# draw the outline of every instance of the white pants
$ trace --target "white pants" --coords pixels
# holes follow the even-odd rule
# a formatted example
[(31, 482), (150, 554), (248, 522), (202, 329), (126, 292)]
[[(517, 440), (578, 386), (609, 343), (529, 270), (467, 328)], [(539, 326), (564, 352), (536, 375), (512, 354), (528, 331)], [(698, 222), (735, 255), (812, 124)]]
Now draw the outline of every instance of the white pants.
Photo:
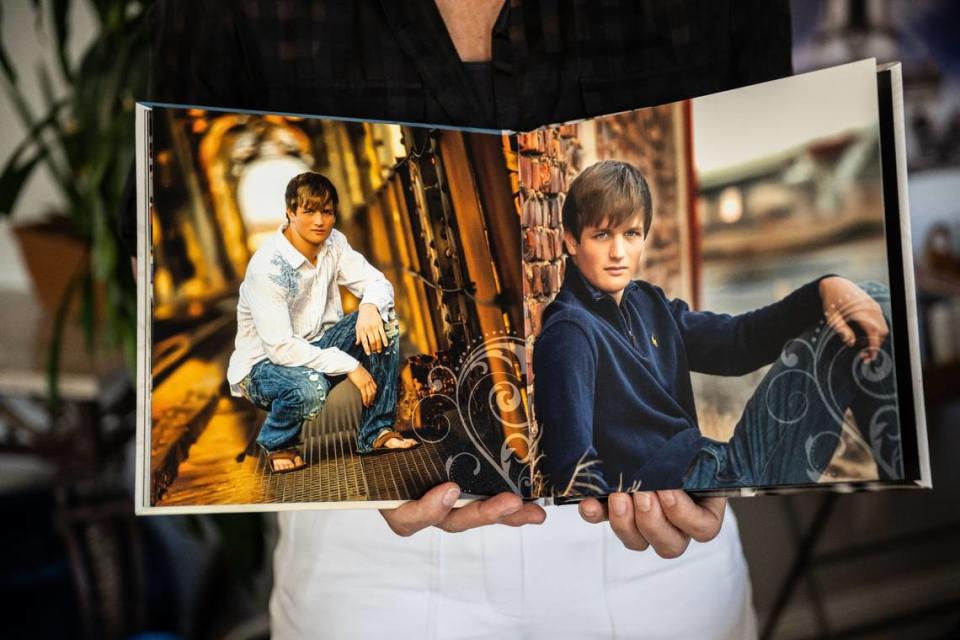
[(280, 514), (281, 535), (275, 555), (275, 584), (270, 605), (273, 638), (544, 638), (653, 638), (740, 639), (756, 637), (749, 579), (734, 515), (729, 508), (718, 538), (704, 545), (693, 542), (680, 559), (662, 560), (651, 550), (639, 553), (626, 550), (606, 525), (592, 525), (580, 520), (576, 506), (548, 507), (544, 525), (515, 528), (493, 525), (454, 535), (432, 528), (405, 539), (393, 534), (376, 510), (289, 512)]

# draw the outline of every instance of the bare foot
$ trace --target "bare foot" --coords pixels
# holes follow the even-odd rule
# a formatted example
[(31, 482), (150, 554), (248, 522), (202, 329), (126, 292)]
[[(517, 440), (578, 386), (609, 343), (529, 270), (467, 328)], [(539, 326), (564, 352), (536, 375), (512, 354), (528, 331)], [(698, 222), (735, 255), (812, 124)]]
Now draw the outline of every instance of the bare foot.
[(394, 449), (407, 449), (416, 445), (417, 441), (413, 439), (393, 437), (390, 437), (382, 446), (383, 448)]
[(304, 464), (301, 456), (297, 455), (292, 461), (289, 459), (276, 459), (272, 466), (275, 471), (281, 471), (295, 468)]
[(271, 472), (276, 473), (283, 473), (297, 470), (306, 466), (300, 451), (295, 447), (267, 453), (267, 459)]

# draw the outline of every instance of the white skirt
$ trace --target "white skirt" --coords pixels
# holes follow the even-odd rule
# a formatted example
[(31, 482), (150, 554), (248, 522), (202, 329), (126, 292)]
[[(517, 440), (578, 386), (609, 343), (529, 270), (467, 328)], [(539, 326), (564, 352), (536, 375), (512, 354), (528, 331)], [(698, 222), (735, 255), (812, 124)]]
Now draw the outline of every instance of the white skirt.
[(273, 638), (543, 638), (650, 638), (743, 639), (756, 637), (749, 579), (734, 515), (729, 507), (719, 537), (706, 544), (693, 543), (679, 559), (663, 560), (651, 550), (636, 553), (625, 549), (606, 524), (592, 525), (580, 520), (576, 506), (548, 507), (544, 525), (515, 528), (497, 525), (452, 535), (431, 527), (407, 539), (394, 535), (376, 510), (289, 512), (280, 513), (280, 538), (275, 555), (275, 583), (270, 605)]

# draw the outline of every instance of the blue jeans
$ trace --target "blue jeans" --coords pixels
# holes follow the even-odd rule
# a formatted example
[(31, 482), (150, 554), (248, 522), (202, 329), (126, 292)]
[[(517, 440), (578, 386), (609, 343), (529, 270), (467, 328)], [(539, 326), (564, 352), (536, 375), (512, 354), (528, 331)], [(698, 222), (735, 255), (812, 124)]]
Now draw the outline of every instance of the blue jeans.
[[(307, 367), (291, 367), (278, 365), (268, 360), (262, 360), (256, 364), (240, 385), (246, 398), (269, 413), (256, 440), (267, 452), (295, 446), (299, 440), (303, 422), (313, 417), (323, 409), (330, 387), (346, 378), (334, 382), (327, 375)], [(357, 436), (357, 448), (360, 453), (369, 452), (377, 435), (384, 429), (393, 427), (396, 409), (399, 360), (399, 336), (395, 335), (381, 353), (365, 354), (361, 345), (355, 344), (357, 313), (351, 313), (327, 330), (313, 345), (320, 348), (336, 347), (354, 357), (369, 371), (377, 386), (377, 393), (371, 406), (363, 408)]]
[[(895, 371), (890, 338), (885, 341), (876, 360), (870, 364), (862, 363), (857, 355), (861, 347), (847, 348), (836, 333), (822, 323), (787, 344), (748, 402), (729, 443), (707, 441), (694, 458), (684, 477), (683, 489), (694, 490), (816, 483), (827, 468), (840, 442), (844, 413), (850, 409), (878, 467), (880, 479), (895, 479), (903, 476), (895, 385)], [(880, 304), (889, 325), (890, 310), (889, 294), (885, 287), (873, 283), (860, 286)]]

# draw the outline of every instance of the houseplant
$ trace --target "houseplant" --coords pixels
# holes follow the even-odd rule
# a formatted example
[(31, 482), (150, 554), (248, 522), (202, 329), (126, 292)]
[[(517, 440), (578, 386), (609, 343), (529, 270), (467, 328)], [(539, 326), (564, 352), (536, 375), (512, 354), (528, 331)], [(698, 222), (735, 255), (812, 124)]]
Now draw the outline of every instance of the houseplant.
[[(8, 52), (0, 42), (0, 82), (26, 132), (0, 172), (0, 216), (11, 217), (25, 182), (36, 170), (47, 169), (58, 191), (63, 206), (47, 215), (42, 223), (22, 227), (19, 234), (27, 252), (44, 251), (43, 238), (59, 243), (55, 255), (27, 256), (28, 265), (54, 262), (62, 267), (72, 252), (75, 266), (49, 284), (42, 295), (53, 296), (55, 312), (48, 353), (49, 402), (55, 410), (58, 404), (58, 357), (65, 323), (77, 312), (91, 353), (97, 348), (122, 349), (131, 366), (136, 360), (136, 314), (135, 287), (129, 261), (120, 243), (116, 225), (126, 181), (134, 160), (134, 101), (145, 94), (147, 83), (148, 3), (135, 0), (88, 0), (97, 20), (98, 34), (74, 61), (69, 54), (71, 0), (32, 0), (35, 30), (53, 49), (54, 65), (39, 64), (36, 72), (44, 103), (39, 110), (25, 98), (20, 75), (11, 62)], [(65, 89), (59, 96), (53, 87), (53, 73), (58, 74)]]
[[(0, 217), (12, 217), (21, 191), (33, 172), (47, 169), (59, 193), (62, 206), (37, 224), (19, 225), (18, 236), (27, 253), (36, 245), (39, 256), (25, 255), (28, 264), (55, 265), (48, 291), (39, 293), (50, 300), (55, 311), (48, 353), (49, 402), (55, 415), (59, 404), (58, 371), (64, 325), (79, 317), (90, 349), (122, 349), (132, 372), (136, 361), (136, 284), (116, 224), (123, 205), (125, 185), (133, 165), (135, 149), (134, 102), (147, 96), (148, 66), (152, 0), (31, 0), (35, 21), (33, 27), (52, 48), (53, 66), (41, 65), (36, 71), (44, 102), (39, 109), (27, 101), (20, 76), (0, 40), (0, 82), (26, 132), (0, 171)], [(227, 516), (200, 516), (180, 521), (192, 527), (200, 538), (218, 540), (217, 569), (205, 591), (229, 599), (236, 588), (250, 588), (265, 559), (264, 520), (258, 513)], [(74, 61), (68, 52), (71, 8), (82, 1), (94, 11), (98, 34)], [(62, 80), (63, 92), (54, 91), (54, 73)]]

